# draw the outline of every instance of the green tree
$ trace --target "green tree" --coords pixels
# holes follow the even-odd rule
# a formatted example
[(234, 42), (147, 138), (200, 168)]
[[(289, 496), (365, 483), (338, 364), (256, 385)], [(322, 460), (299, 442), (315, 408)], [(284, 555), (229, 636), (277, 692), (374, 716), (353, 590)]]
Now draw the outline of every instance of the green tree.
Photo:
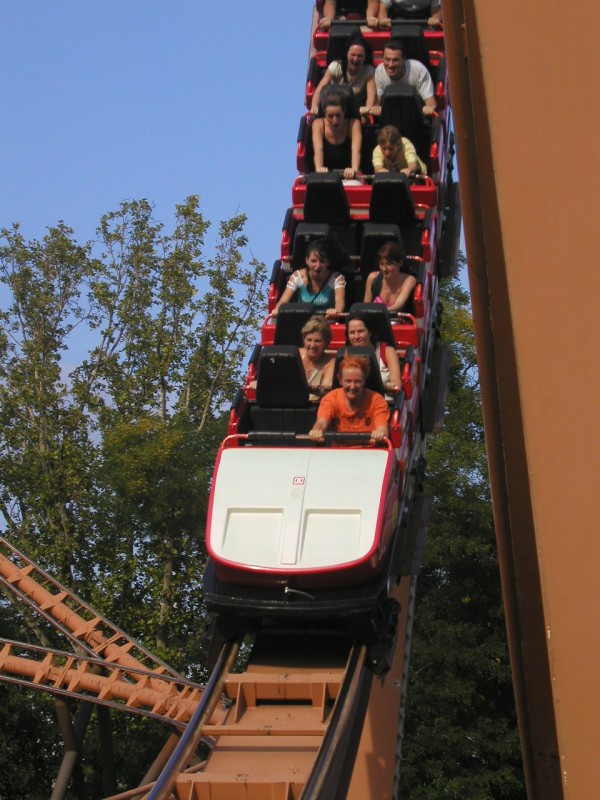
[[(264, 316), (266, 277), (264, 265), (247, 256), (243, 214), (221, 223), (213, 253), (206, 254), (205, 236), (208, 227), (193, 196), (175, 208), (175, 224), (169, 233), (154, 217), (152, 207), (146, 200), (127, 202), (101, 219), (95, 241), (79, 245), (72, 230), (61, 222), (40, 240), (26, 241), (17, 224), (0, 232), (0, 280), (6, 300), (0, 314), (0, 516), (10, 541), (121, 627), (192, 677), (201, 678), (204, 659), (199, 643), (203, 624), (201, 577), (205, 560), (203, 528), (211, 470), (217, 446), (225, 431), (230, 401), (242, 378), (244, 357)], [(8, 725), (5, 753), (27, 752), (26, 736), (49, 743), (44, 750), (45, 775), (54, 775), (62, 754), (57, 730), (46, 727), (52, 702), (7, 686), (5, 707), (29, 722), (21, 737)], [(67, 648), (49, 627), (16, 615), (7, 598), (0, 601), (0, 636)], [(116, 753), (133, 775), (138, 756), (142, 775), (150, 759), (142, 747), (121, 744)], [(42, 782), (33, 768), (19, 793), (5, 796), (38, 796)], [(121, 730), (151, 730), (148, 724), (124, 716), (114, 723)], [(0, 779), (0, 798), (10, 785)]]
[(419, 578), (408, 687), (407, 717), (402, 752), (400, 797), (411, 800), (520, 800), (525, 797), (499, 578), (472, 323), (467, 295), (455, 279), (441, 289), (444, 306), (443, 338), (453, 349), (444, 431), (428, 442), (426, 492), (434, 497), (434, 507), (428, 531), (423, 568)]
[[(64, 223), (50, 229), (42, 241), (25, 242), (17, 224), (0, 235), (0, 272), (9, 300), (0, 317), (0, 512), (14, 542), (70, 586), (150, 645), (165, 651), (176, 637), (177, 661), (183, 665), (182, 642), (201, 615), (202, 521), (211, 466), (227, 405), (240, 382), (243, 358), (254, 336), (264, 309), (265, 270), (256, 260), (244, 261), (244, 216), (221, 223), (214, 256), (204, 257), (205, 222), (195, 196), (176, 207), (174, 231), (166, 234), (147, 201), (129, 201), (101, 219), (97, 241), (80, 246)], [(80, 363), (71, 368), (74, 336), (90, 343)]]

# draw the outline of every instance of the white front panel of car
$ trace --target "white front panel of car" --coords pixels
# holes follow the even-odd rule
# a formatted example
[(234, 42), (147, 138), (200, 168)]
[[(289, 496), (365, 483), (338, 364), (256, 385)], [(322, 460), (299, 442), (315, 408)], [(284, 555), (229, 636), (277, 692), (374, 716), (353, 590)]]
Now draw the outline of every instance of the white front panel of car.
[(374, 541), (388, 453), (382, 449), (268, 448), (244, 447), (223, 450), (215, 480), (210, 529), (210, 544), (216, 556), (242, 565), (266, 569), (302, 569), (333, 566), (363, 558), (369, 551)]

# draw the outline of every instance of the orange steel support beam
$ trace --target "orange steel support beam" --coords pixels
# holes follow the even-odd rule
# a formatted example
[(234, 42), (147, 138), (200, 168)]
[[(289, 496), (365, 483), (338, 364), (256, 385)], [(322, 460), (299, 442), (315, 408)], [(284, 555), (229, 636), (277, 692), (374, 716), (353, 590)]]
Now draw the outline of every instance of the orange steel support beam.
[(598, 397), (600, 390), (597, 349), (600, 274), (597, 263), (600, 246), (600, 171), (597, 153), (600, 111), (593, 86), (600, 71), (600, 50), (596, 44), (600, 13), (597, 4), (474, 0), (443, 0), (446, 45), (457, 137), (458, 165), (496, 527), (516, 697), (529, 798), (583, 800), (597, 796), (600, 783), (600, 697), (597, 677), (600, 671), (600, 641), (595, 633), (600, 614), (597, 570), (600, 560), (598, 476), (600, 472)]
[[(141, 669), (126, 668), (71, 654), (34, 646), (0, 640), (0, 678), (20, 683), (35, 688), (68, 695), (80, 700), (87, 700), (160, 718), (169, 723), (184, 727), (193, 714), (204, 690), (180, 685), (177, 680), (169, 676), (157, 677)], [(215, 715), (215, 725), (222, 721), (223, 714), (220, 710)]]
[[(74, 639), (86, 644), (99, 659), (135, 669), (144, 669), (155, 675), (167, 674), (176, 678), (182, 683), (194, 685), (184, 679), (174, 670), (113, 625), (16, 549), (4, 538), (0, 536), (0, 577), (6, 585), (21, 593), (29, 600), (33, 608), (48, 615), (55, 625), (62, 626)], [(158, 681), (155, 688), (164, 692), (165, 683)]]

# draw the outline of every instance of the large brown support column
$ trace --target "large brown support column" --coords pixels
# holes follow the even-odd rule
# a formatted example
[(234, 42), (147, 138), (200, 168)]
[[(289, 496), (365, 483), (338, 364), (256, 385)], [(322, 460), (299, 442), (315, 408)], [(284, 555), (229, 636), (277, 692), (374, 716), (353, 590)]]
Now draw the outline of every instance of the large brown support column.
[(596, 42), (600, 11), (596, 4), (475, 0), (444, 0), (443, 6), (457, 140), (459, 174), (496, 525), (511, 654), (529, 798), (583, 800), (596, 797), (600, 783), (600, 699), (597, 677), (600, 667), (600, 645), (596, 633), (600, 612), (597, 569), (600, 564), (599, 511), (600, 437), (598, 347), (600, 292), (600, 179), (597, 153), (600, 111), (593, 85), (600, 66), (600, 52)]

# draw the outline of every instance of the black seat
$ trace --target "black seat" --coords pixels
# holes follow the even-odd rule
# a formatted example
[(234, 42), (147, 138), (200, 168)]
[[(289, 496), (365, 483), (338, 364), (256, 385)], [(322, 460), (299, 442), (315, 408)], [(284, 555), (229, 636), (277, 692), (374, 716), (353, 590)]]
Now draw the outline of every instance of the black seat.
[[(303, 212), (304, 222), (297, 224), (305, 244), (308, 239), (321, 236), (321, 225), (329, 226), (328, 233), (339, 249), (341, 255), (354, 255), (357, 251), (357, 224), (351, 221), (349, 203), (344, 188), (341, 174), (336, 172), (314, 173), (307, 175), (306, 192)], [(304, 264), (304, 247), (300, 246), (303, 252), (297, 251), (294, 243), (293, 269), (297, 269)], [(333, 269), (343, 268), (344, 264), (336, 260)]]
[(306, 407), (309, 403), (309, 387), (298, 347), (293, 345), (274, 345), (263, 347), (260, 354), (258, 366), (257, 378), (256, 401), (258, 405), (264, 408), (284, 407), (289, 408), (297, 408)]
[(431, 127), (435, 124), (431, 117), (425, 117), (423, 113), (423, 100), (414, 86), (401, 85), (397, 84), (391, 84), (385, 88), (382, 98), (380, 121), (381, 126), (393, 125), (406, 137), (413, 143), (419, 156), (428, 162), (433, 132)]
[(371, 223), (393, 225), (397, 225), (400, 229), (401, 236), (408, 254), (422, 256), (421, 234), (423, 226), (429, 223), (419, 221), (416, 216), (414, 202), (408, 179), (403, 173), (389, 173), (379, 173), (374, 176), (371, 197), (369, 215)]
[(372, 347), (356, 347), (346, 346), (339, 349), (336, 354), (334, 375), (332, 388), (339, 388), (340, 384), (338, 376), (341, 360), (347, 356), (356, 356), (366, 359), (370, 365), (370, 369), (369, 374), (365, 383), (365, 387), (380, 394), (385, 395), (385, 389), (382, 382), (378, 359), (376, 352)]
[(263, 347), (260, 354), (257, 375), (256, 402), (250, 407), (251, 430), (275, 433), (299, 433), (306, 434), (313, 427), (316, 417), (316, 405), (311, 405), (309, 398), (310, 391), (300, 355), (299, 348), (293, 345), (276, 345)]
[(402, 244), (403, 242), (401, 231), (398, 225), (390, 224), (366, 223), (363, 227), (360, 258), (360, 270), (362, 275), (365, 279), (370, 273), (379, 269), (379, 265), (378, 250), (386, 243), (392, 241)]
[(329, 172), (327, 173), (314, 173), (307, 175), (306, 184), (306, 191), (304, 205), (304, 223), (326, 223), (332, 225), (348, 225), (350, 221), (350, 206), (344, 189), (341, 173)]
[(293, 243), (293, 247), (291, 255), (291, 266), (292, 270), (297, 270), (305, 265), (305, 252), (308, 242), (312, 240), (329, 237), (330, 233), (330, 226), (326, 223), (310, 223), (302, 222), (297, 224), (294, 232)]
[(328, 64), (343, 57), (348, 38), (354, 35), (360, 34), (361, 30), (359, 25), (355, 23), (350, 24), (348, 21), (338, 20), (334, 20), (331, 25), (329, 33), (326, 59)]
[(347, 270), (343, 272), (346, 283), (345, 296), (345, 306), (346, 308), (350, 307), (353, 303), (362, 301), (364, 296), (365, 282), (363, 276), (359, 271), (353, 270)]
[(370, 124), (362, 124), (362, 131), (361, 154), (360, 170), (366, 175), (372, 175), (374, 171), (373, 160), (373, 151), (377, 145), (377, 135), (379, 130), (378, 126)]
[(408, 178), (402, 172), (387, 172), (374, 175), (370, 202), (369, 217), (371, 223), (395, 224), (401, 226), (415, 224), (415, 208)]
[(392, 30), (391, 37), (401, 39), (405, 47), (407, 59), (416, 60), (420, 62), (429, 68), (430, 65), (429, 52), (426, 44), (422, 26), (417, 24), (408, 24), (405, 22), (396, 22), (392, 24)]
[(274, 345), (293, 345), (300, 348), (303, 344), (301, 330), (308, 319), (316, 313), (313, 305), (309, 303), (292, 302), (281, 305), (277, 314), (274, 341)]
[(379, 342), (384, 342), (395, 348), (396, 345), (388, 312), (386, 308), (380, 303), (354, 303), (350, 308), (350, 313), (359, 312), (364, 315), (369, 319), (369, 323), (376, 337)]

